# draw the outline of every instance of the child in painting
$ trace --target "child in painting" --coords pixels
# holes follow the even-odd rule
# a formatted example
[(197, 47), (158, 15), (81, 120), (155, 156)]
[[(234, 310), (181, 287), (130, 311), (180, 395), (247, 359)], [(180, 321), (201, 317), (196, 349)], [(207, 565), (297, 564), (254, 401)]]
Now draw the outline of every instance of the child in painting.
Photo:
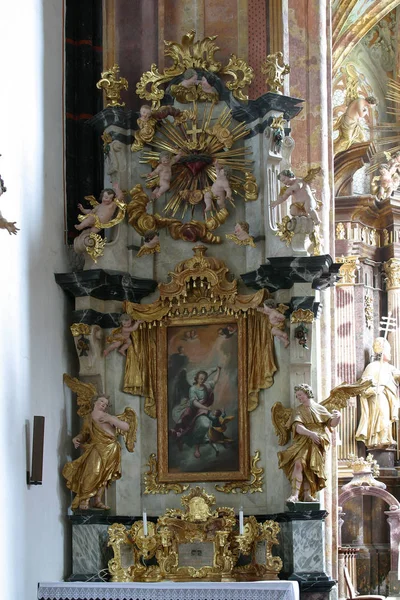
[(212, 411), (208, 411), (207, 416), (211, 423), (208, 433), (209, 442), (214, 449), (218, 457), (219, 451), (216, 444), (221, 444), (226, 448), (228, 444), (233, 443), (234, 440), (225, 436), (224, 433), (226, 431), (227, 427), (226, 423), (233, 420), (236, 417), (232, 416), (226, 416), (226, 412), (219, 409)]

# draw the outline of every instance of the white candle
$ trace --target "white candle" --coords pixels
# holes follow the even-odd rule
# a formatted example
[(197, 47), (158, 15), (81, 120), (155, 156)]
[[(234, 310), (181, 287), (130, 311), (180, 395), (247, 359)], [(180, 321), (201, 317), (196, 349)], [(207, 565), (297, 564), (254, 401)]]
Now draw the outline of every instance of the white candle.
[(143, 532), (144, 536), (146, 536), (148, 535), (147, 520), (147, 513), (145, 507), (143, 510)]
[(244, 522), (243, 513), (243, 509), (244, 508), (240, 507), (239, 512), (239, 534), (242, 535), (243, 535)]

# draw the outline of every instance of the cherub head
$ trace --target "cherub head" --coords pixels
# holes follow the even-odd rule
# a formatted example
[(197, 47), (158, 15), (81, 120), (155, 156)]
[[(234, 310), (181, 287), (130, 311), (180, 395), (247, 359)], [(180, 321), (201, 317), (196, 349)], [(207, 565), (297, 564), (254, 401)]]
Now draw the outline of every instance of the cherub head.
[(115, 198), (116, 195), (114, 190), (110, 188), (106, 188), (101, 191), (99, 198), (99, 200), (102, 204), (109, 205), (112, 203)]
[(293, 171), (289, 169), (286, 169), (282, 171), (281, 172), (277, 177), (284, 185), (289, 185), (291, 182), (295, 177), (295, 175)]
[(120, 315), (119, 320), (121, 325), (126, 327), (130, 327), (132, 323), (132, 318), (126, 313), (124, 313)]
[(370, 95), (372, 96), (368, 96), (364, 99), (366, 100), (368, 104), (372, 105), (376, 105), (378, 104), (377, 100), (374, 96)]
[(183, 74), (183, 79), (182, 84), (186, 87), (187, 87), (191, 85), (195, 85), (198, 81), (198, 77), (197, 72), (192, 68), (188, 68)]
[(237, 222), (234, 229), (234, 233), (237, 235), (243, 233), (249, 234), (249, 225), (248, 223), (244, 221), (239, 221), (241, 222)]
[(154, 243), (152, 245), (158, 244), (159, 238), (158, 232), (153, 230), (148, 230), (144, 235), (144, 243), (148, 245), (149, 244), (152, 242)]
[(381, 164), (379, 168), (379, 172), (381, 175), (385, 175), (389, 170), (389, 165), (387, 164)]
[(220, 417), (222, 415), (222, 411), (219, 409), (215, 409), (217, 410), (214, 410), (212, 414), (216, 417)]
[(160, 154), (160, 163), (164, 165), (168, 165), (170, 163), (171, 159), (171, 155), (170, 153), (166, 151), (162, 151)]
[(140, 119), (144, 121), (146, 121), (150, 118), (152, 110), (150, 106), (148, 105), (142, 105), (140, 108)]

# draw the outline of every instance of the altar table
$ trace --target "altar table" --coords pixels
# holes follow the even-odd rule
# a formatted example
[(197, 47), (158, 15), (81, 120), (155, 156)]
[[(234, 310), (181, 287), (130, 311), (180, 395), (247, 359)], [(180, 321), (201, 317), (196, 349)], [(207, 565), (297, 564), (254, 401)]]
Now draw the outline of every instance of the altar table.
[(227, 582), (166, 582), (144, 583), (137, 582), (127, 583), (73, 582), (46, 582), (38, 584), (38, 600), (192, 600), (299, 600), (299, 590), (298, 583), (294, 581)]

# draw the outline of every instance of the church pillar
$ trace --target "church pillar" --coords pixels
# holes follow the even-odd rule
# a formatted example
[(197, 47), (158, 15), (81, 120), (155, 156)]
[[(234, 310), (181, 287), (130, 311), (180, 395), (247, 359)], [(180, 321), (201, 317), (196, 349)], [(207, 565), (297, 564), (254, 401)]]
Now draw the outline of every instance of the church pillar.
[(392, 355), (392, 363), (396, 368), (400, 368), (400, 284), (400, 259), (396, 258), (392, 258), (383, 265), (386, 276), (386, 282), (388, 309), (388, 313), (391, 313), (391, 316), (395, 318), (396, 322), (395, 330), (389, 334), (389, 341), (391, 345)]
[[(336, 284), (335, 303), (335, 354), (338, 358), (336, 364), (335, 383), (339, 384), (344, 381), (351, 383), (355, 382), (357, 378), (356, 367), (356, 340), (355, 289), (356, 275), (359, 268), (359, 260), (357, 256), (347, 256), (339, 270), (342, 279)], [(357, 454), (355, 436), (357, 415), (356, 404), (348, 406), (342, 410), (342, 418), (339, 429), (341, 444), (338, 448), (338, 459), (346, 460), (352, 454)]]

